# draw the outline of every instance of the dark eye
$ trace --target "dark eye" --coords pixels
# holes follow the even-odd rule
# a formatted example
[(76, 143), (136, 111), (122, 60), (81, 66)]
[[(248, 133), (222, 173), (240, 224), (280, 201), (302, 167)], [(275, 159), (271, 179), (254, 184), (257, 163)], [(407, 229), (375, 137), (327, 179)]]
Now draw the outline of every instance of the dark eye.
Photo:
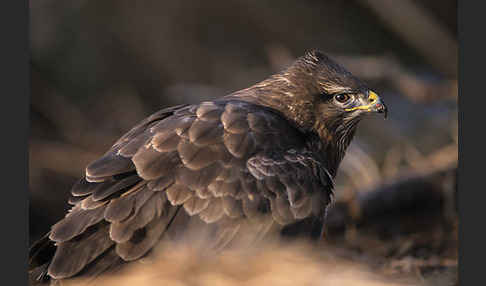
[(347, 94), (339, 94), (335, 95), (336, 102), (337, 101), (341, 103), (344, 103), (348, 101), (349, 99), (350, 101), (350, 96)]

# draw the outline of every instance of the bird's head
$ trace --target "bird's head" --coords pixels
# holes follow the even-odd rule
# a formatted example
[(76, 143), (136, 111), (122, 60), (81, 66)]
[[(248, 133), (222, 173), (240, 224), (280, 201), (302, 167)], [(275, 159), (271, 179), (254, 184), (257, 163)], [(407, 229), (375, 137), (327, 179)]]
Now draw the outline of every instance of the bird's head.
[(353, 129), (364, 114), (382, 113), (386, 118), (387, 108), (382, 99), (362, 82), (343, 67), (332, 60), (320, 51), (313, 50), (298, 59), (287, 69), (249, 88), (252, 92), (248, 93), (246, 89), (243, 94), (250, 94), (256, 98), (258, 102), (279, 110), (303, 129), (316, 131), (324, 139), (329, 139), (338, 133), (349, 133), (349, 129)]
[(297, 82), (305, 83), (300, 87), (303, 98), (307, 97), (309, 101), (314, 101), (314, 107), (317, 107), (317, 113), (316, 117), (341, 117), (344, 119), (356, 118), (364, 114), (377, 113), (383, 113), (386, 119), (387, 113), (387, 109), (382, 99), (374, 92), (367, 87), (364, 83), (354, 76), (343, 67), (338, 64), (321, 52), (314, 50), (301, 57), (287, 70), (286, 74)]
[(352, 139), (358, 122), (366, 114), (382, 113), (386, 118), (387, 108), (381, 98), (361, 81), (344, 68), (319, 51), (313, 50), (296, 60), (290, 67), (251, 87), (234, 94), (270, 107), (279, 111), (296, 124), (301, 130), (316, 133), (324, 144), (338, 149), (338, 155), (335, 160), (337, 164), (341, 160), (345, 150)]

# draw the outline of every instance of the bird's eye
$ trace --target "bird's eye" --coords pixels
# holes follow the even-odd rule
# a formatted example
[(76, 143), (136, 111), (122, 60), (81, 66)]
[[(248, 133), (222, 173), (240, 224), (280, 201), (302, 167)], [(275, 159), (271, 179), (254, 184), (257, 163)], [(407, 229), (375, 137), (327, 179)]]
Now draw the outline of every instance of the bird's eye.
[(335, 100), (341, 103), (344, 103), (350, 100), (351, 97), (347, 94), (339, 94), (335, 95)]

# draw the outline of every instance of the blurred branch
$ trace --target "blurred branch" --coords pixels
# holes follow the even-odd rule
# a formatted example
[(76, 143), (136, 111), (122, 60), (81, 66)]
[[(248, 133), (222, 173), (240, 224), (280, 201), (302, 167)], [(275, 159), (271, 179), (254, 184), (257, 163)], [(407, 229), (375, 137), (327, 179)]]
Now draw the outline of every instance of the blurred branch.
[(438, 99), (447, 98), (456, 98), (458, 95), (457, 80), (453, 79), (448, 80), (434, 81), (427, 80), (414, 73), (407, 71), (396, 59), (391, 56), (350, 56), (336, 55), (337, 60), (349, 69), (355, 75), (365, 80), (388, 81), (394, 85), (399, 91), (414, 102), (430, 102)]
[[(419, 212), (421, 205), (425, 211), (430, 211), (429, 207), (434, 206), (440, 208), (443, 200), (450, 198), (448, 188), (452, 187), (449, 178), (455, 178), (456, 168), (447, 167), (433, 170), (427, 173), (422, 173), (416, 172), (407, 176), (403, 175), (396, 179), (372, 188), (370, 190), (358, 193), (354, 196), (343, 196), (329, 209), (328, 222), (329, 228), (342, 228), (351, 223), (356, 224), (366, 221), (373, 221), (373, 218), (383, 218), (382, 214), (391, 214), (409, 208), (414, 212)], [(402, 211), (400, 215), (407, 216), (407, 213)]]
[[(326, 243), (346, 249), (353, 249), (362, 255), (361, 259), (369, 261), (376, 261), (378, 268), (390, 275), (413, 273), (428, 285), (444, 285), (457, 279), (457, 222), (456, 191), (457, 167), (444, 165), (427, 172), (401, 172), (399, 176), (380, 185), (346, 196), (341, 196), (329, 209), (326, 222), (327, 234)], [(430, 270), (437, 270), (438, 275), (431, 275)]]
[[(394, 85), (399, 91), (414, 102), (430, 102), (438, 99), (447, 98), (456, 98), (458, 94), (457, 80), (453, 79), (435, 81), (427, 80), (408, 70), (401, 65), (397, 59), (390, 55), (378, 56), (358, 56), (332, 55), (342, 64), (358, 77), (366, 80), (383, 81), (387, 81)], [(288, 66), (295, 59), (292, 55), (289, 49), (282, 45), (274, 44), (266, 45), (267, 57), (272, 68), (276, 73)]]
[(414, 1), (406, 0), (395, 1), (383, 0), (362, 0), (362, 2), (374, 11), (388, 26), (391, 29), (401, 36), (405, 41), (416, 49), (420, 53), (432, 64), (441, 71), (448, 76), (457, 78), (457, 61), (458, 49), (456, 40), (452, 38), (446, 30), (433, 16), (428, 14), (426, 10), (415, 4)]
[[(400, 64), (394, 57), (389, 55), (379, 56), (357, 56), (335, 55), (333, 56), (354, 74), (360, 78), (367, 80), (382, 81), (387, 81), (394, 85), (399, 91), (414, 102), (430, 102), (438, 99), (447, 98), (456, 98), (458, 94), (457, 80), (453, 79), (434, 81), (428, 80), (421, 77), (415, 73), (409, 71)], [(273, 70), (277, 72), (288, 66), (295, 59), (292, 55), (289, 49), (282, 45), (275, 44), (265, 46), (269, 62)]]
[[(387, 179), (380, 184), (363, 184), (352, 188), (346, 187), (341, 188), (337, 197), (337, 205), (345, 205), (345, 209), (337, 207), (329, 212), (339, 212), (330, 215), (331, 219), (330, 225), (342, 227), (348, 223), (344, 218), (351, 217), (355, 224), (381, 213), (392, 212), (399, 209), (405, 205), (414, 206), (430, 201), (437, 204), (441, 200), (445, 201), (444, 207), (450, 212), (456, 203), (454, 198), (456, 174), (458, 158), (458, 149), (456, 144), (449, 144), (426, 156), (422, 155), (410, 142), (393, 147), (386, 156), (382, 171)], [(399, 168), (402, 160), (409, 164), (407, 168)], [(372, 170), (376, 164), (371, 164)]]

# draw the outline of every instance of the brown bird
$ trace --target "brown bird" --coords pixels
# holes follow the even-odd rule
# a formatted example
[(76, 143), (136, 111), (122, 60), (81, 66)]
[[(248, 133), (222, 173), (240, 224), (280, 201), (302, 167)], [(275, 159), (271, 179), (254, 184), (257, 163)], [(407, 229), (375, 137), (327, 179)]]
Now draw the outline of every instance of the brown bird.
[(219, 249), (237, 240), (243, 232), (252, 235), (254, 239), (261, 239), (272, 229), (285, 234), (319, 237), (322, 232), (326, 211), (333, 197), (333, 178), (363, 114), (387, 112), (382, 100), (363, 83), (346, 70), (319, 51), (311, 51), (283, 71), (259, 83), (216, 100), (177, 106), (161, 110), (141, 122), (123, 136), (100, 158), (88, 166), (84, 177), (72, 187), (69, 203), (73, 205), (66, 217), (55, 224), (47, 235), (33, 245), (30, 250), (30, 275), (32, 283), (48, 283), (74, 277), (93, 277), (119, 269), (121, 265), (145, 256), (162, 239), (178, 240), (188, 236), (191, 227), (203, 225), (211, 233), (212, 243), (208, 248)]

